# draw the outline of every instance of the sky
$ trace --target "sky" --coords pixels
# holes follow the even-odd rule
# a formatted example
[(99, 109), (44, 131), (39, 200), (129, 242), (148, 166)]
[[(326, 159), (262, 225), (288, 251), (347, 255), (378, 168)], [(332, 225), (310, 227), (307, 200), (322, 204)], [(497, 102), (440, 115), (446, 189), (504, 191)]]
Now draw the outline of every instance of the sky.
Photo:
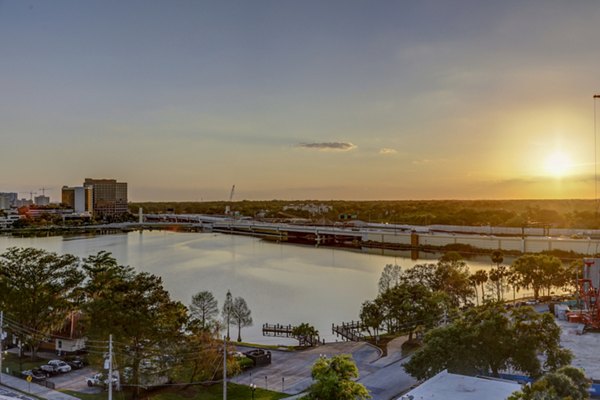
[(100, 0), (46, 1), (0, 0), (0, 191), (17, 192), (26, 199), (30, 192), (44, 192), (58, 202), (62, 185), (80, 186), (85, 178), (113, 178), (128, 183), (130, 201), (203, 201), (228, 199), (232, 185), (236, 185), (234, 200), (309, 199), (319, 200), (488, 199), (591, 198), (596, 197), (597, 156), (596, 101), (592, 96), (600, 92), (600, 3), (596, 1), (510, 0), (494, 2), (480, 1), (273, 0), (207, 1)]

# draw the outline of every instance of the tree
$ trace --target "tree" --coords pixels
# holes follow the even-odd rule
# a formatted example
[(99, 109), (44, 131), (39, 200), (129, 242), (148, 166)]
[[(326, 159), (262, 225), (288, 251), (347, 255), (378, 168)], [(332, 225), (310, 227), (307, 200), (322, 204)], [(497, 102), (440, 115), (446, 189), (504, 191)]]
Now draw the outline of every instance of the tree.
[(367, 301), (363, 302), (360, 313), (360, 318), (362, 325), (366, 328), (370, 336), (371, 334), (370, 328), (374, 329), (373, 330), (373, 334), (375, 337), (379, 336), (379, 330), (385, 319), (384, 311), (380, 301), (374, 300), (376, 301)]
[(484, 286), (485, 284), (488, 280), (488, 275), (486, 271), (484, 270), (478, 270), (473, 273), (470, 277), (471, 281), (476, 285), (478, 284), (481, 285), (481, 295), (482, 301), (485, 301), (485, 291)]
[(473, 295), (473, 291), (469, 279), (469, 270), (467, 265), (460, 254), (455, 252), (448, 252), (441, 257), (438, 261), (434, 276), (434, 283), (431, 289), (435, 291), (442, 291), (448, 294), (452, 305), (456, 307), (468, 304), (470, 299)]
[(314, 364), (311, 372), (314, 382), (308, 389), (308, 398), (315, 400), (356, 400), (367, 399), (371, 397), (368, 390), (361, 384), (354, 381), (359, 377), (358, 369), (351, 356), (346, 354), (340, 354), (331, 358), (321, 357)]
[(561, 261), (557, 257), (538, 254), (528, 254), (520, 257), (513, 262), (511, 268), (518, 277), (518, 285), (523, 288), (527, 289), (531, 288), (534, 292), (534, 298), (537, 300), (542, 289), (546, 288), (549, 296), (552, 287), (560, 287), (564, 285), (565, 281), (565, 275)]
[(401, 267), (396, 264), (387, 264), (384, 268), (380, 277), (378, 284), (380, 294), (396, 286), (400, 283), (401, 273)]
[(570, 366), (565, 366), (554, 372), (547, 373), (532, 384), (526, 386), (520, 391), (514, 392), (509, 398), (509, 400), (536, 400), (540, 399), (549, 400), (583, 400), (591, 398), (588, 389), (591, 382), (585, 376), (583, 371), (577, 368)]
[(447, 294), (452, 305), (457, 306), (468, 304), (468, 299), (473, 296), (472, 284), (469, 278), (469, 274), (467, 265), (458, 253), (450, 252), (440, 258), (438, 264), (417, 264), (403, 273), (402, 277), (402, 281), (414, 284), (420, 284), (428, 288), (432, 291), (439, 291)]
[(292, 329), (292, 336), (296, 337), (299, 341), (301, 346), (303, 345), (310, 344), (310, 346), (314, 346), (318, 344), (318, 340), (319, 334), (318, 330), (315, 329), (315, 327), (307, 323), (301, 323), (300, 325), (296, 326)]
[(385, 292), (378, 297), (378, 301), (383, 305), (385, 312), (385, 318), (387, 322), (387, 329), (389, 333), (408, 332), (409, 336), (409, 340), (412, 340), (413, 334), (419, 325), (428, 328), (433, 328), (440, 320), (445, 308), (445, 303), (448, 297), (440, 292), (433, 292), (422, 284), (407, 282), (403, 283)]
[(241, 334), (241, 330), (243, 327), (252, 326), (253, 321), (251, 315), (251, 311), (248, 307), (246, 301), (241, 297), (236, 297), (233, 303), (231, 311), (231, 315), (233, 322), (238, 328), (238, 337), (237, 341), (240, 342), (242, 341)]
[(227, 331), (226, 338), (228, 340), (230, 340), (230, 327), (232, 318), (233, 298), (230, 290), (227, 290), (226, 298), (223, 305), (222, 312), (223, 321), (226, 326)]
[(86, 300), (84, 307), (88, 337), (93, 341), (106, 341), (111, 332), (115, 341), (120, 343), (123, 349), (115, 361), (122, 367), (130, 367), (132, 371), (131, 383), (137, 387), (136, 394), (139, 394), (139, 387), (143, 382), (154, 381), (157, 377), (167, 375), (170, 368), (169, 361), (178, 351), (178, 347), (183, 341), (183, 329), (187, 322), (187, 310), (183, 304), (171, 300), (169, 294), (163, 287), (161, 278), (147, 273), (135, 273), (131, 267), (119, 266), (109, 253), (102, 252), (85, 260), (83, 267), (89, 277), (85, 288)]
[(491, 253), (490, 258), (491, 256), (491, 261), (497, 265), (495, 266), (500, 266), (500, 265), (504, 260), (503, 254), (501, 250), (495, 250)]
[(492, 297), (495, 293), (496, 299), (499, 302), (504, 300), (504, 294), (508, 289), (507, 279), (509, 275), (509, 271), (507, 267), (501, 264), (500, 266), (492, 268), (489, 272), (488, 276), (489, 280), (489, 288), (491, 289)]
[(16, 326), (22, 327), (14, 332), (23, 342), (31, 347), (34, 359), (40, 342), (62, 327), (71, 312), (76, 310), (79, 293), (78, 289), (84, 277), (78, 267), (78, 259), (72, 255), (59, 255), (35, 248), (19, 248), (13, 247), (0, 254), (0, 308), (5, 311), (6, 319)]
[(199, 321), (201, 328), (206, 329), (208, 328), (207, 323), (211, 323), (218, 314), (218, 301), (214, 297), (212, 293), (208, 291), (202, 291), (192, 296), (192, 302), (189, 308), (190, 312), (190, 317), (195, 320)]
[(499, 303), (488, 303), (483, 306), (470, 309), (459, 318), (447, 326), (434, 329), (426, 334), (423, 348), (419, 350), (405, 366), (406, 371), (418, 379), (429, 378), (444, 369), (457, 372), (491, 374), (498, 377), (499, 371), (511, 366), (533, 377), (540, 376), (542, 366), (538, 355), (542, 355), (545, 360), (544, 367), (553, 370), (569, 363), (572, 356), (568, 350), (560, 348), (560, 330), (550, 314), (537, 314), (530, 306), (513, 309), (509, 314)]
[[(185, 338), (185, 345), (181, 347), (181, 351), (179, 355), (182, 361), (177, 367), (180, 376), (191, 384), (198, 381), (214, 381), (218, 379), (222, 376), (223, 368), (223, 347), (222, 340), (218, 340), (218, 331), (211, 332), (207, 329), (198, 328), (197, 326), (192, 326), (189, 333)], [(229, 372), (231, 367), (235, 362), (233, 357), (228, 357), (227, 363)]]

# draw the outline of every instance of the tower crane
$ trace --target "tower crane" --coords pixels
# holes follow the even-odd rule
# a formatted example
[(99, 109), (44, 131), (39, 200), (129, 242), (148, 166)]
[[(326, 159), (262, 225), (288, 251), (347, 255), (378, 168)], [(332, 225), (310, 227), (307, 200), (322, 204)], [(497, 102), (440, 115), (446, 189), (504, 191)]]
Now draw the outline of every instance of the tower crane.
[(235, 189), (235, 184), (234, 184), (231, 189), (230, 195), (229, 198), (229, 202), (231, 202), (233, 198)]
[(38, 190), (42, 191), (42, 195), (45, 196), (45, 192), (46, 190), (50, 190), (50, 188), (47, 188), (43, 187), (38, 189)]
[[(229, 203), (231, 203), (234, 195), (235, 189), (235, 184), (234, 184), (231, 189), (231, 190), (229, 198)], [(225, 214), (228, 215), (231, 213), (231, 206), (229, 205), (227, 205), (225, 209)]]

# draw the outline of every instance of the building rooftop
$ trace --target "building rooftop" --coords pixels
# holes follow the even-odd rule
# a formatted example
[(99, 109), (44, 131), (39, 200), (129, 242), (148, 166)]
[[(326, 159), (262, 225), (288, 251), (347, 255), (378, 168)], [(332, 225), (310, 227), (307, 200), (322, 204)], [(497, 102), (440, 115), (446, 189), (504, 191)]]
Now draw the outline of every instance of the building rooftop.
[(504, 400), (509, 397), (512, 393), (521, 389), (521, 385), (515, 382), (503, 380), (481, 378), (454, 374), (442, 371), (416, 388), (398, 398), (398, 400), (427, 400), (431, 399), (446, 400)]

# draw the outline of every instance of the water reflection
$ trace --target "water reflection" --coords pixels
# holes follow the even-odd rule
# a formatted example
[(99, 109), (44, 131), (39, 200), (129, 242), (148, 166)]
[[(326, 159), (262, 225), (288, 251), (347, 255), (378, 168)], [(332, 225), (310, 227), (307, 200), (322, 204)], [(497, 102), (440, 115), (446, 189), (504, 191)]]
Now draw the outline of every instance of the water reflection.
[[(124, 234), (31, 238), (0, 237), (0, 252), (11, 246), (42, 248), (51, 251), (85, 257), (103, 250), (112, 253), (119, 263), (161, 276), (166, 288), (173, 298), (189, 305), (192, 295), (202, 290), (210, 290), (219, 301), (220, 307), (228, 289), (235, 296), (244, 297), (252, 311), (255, 326), (241, 330), (243, 339), (268, 343), (292, 343), (280, 338), (263, 338), (260, 330), (263, 323), (297, 324), (305, 321), (315, 326), (326, 340), (335, 340), (331, 333), (331, 324), (358, 319), (361, 303), (377, 296), (377, 283), (383, 267), (391, 262), (408, 269), (418, 263), (435, 262), (440, 254), (420, 252), (418, 260), (411, 260), (411, 252), (375, 249), (355, 250), (325, 248), (269, 242), (247, 237), (209, 233), (178, 233), (162, 231), (147, 231), (142, 233), (134, 232)], [(470, 270), (488, 269), (492, 266), (488, 255), (468, 259)]]

